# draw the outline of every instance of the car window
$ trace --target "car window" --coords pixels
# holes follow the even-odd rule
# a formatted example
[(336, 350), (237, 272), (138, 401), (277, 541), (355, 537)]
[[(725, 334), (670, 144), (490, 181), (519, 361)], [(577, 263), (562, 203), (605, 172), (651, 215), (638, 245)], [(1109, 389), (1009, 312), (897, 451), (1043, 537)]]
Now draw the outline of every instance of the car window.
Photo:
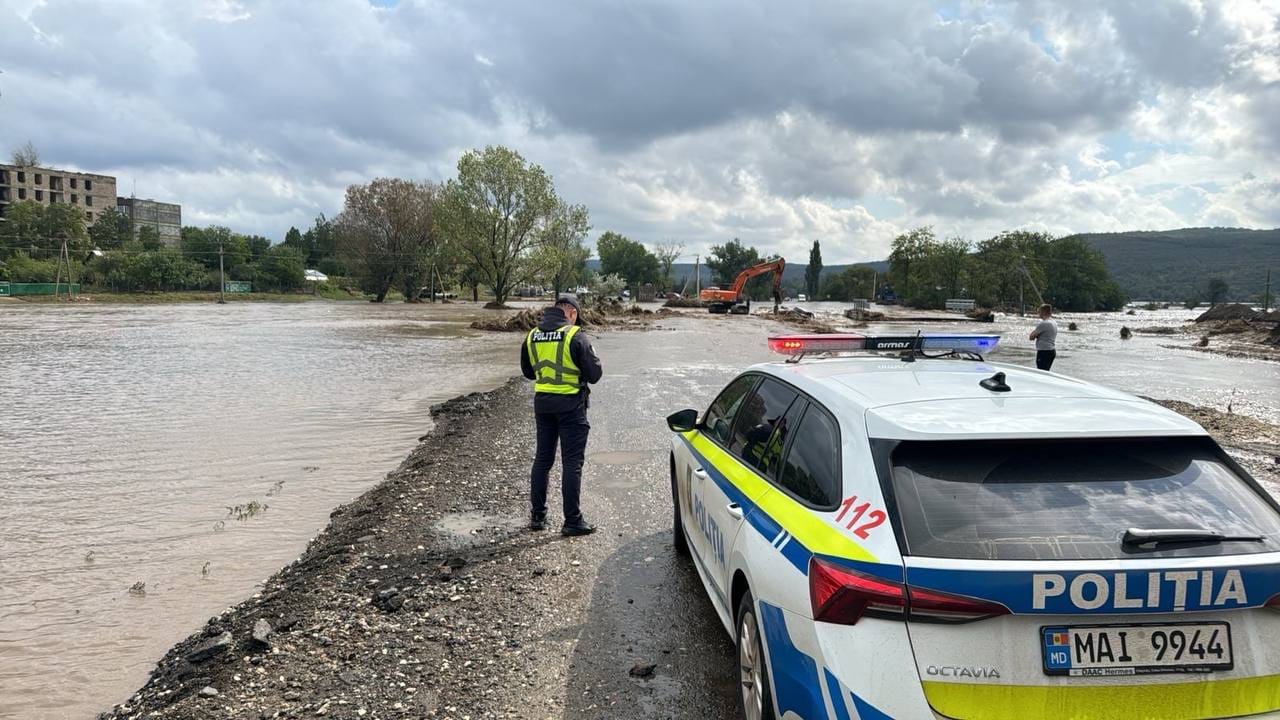
[[(1106, 559), (1226, 555), (1280, 550), (1280, 515), (1249, 486), (1204, 440), (1180, 439), (902, 442), (891, 456), (892, 486), (910, 554), (946, 558), (1013, 560)], [(1264, 542), (1155, 545), (1142, 550), (1124, 546), (1120, 540), (1127, 529), (1209, 529), (1231, 536), (1261, 536)]]
[(810, 405), (804, 413), (781, 468), (779, 484), (797, 497), (817, 507), (833, 507), (838, 504), (841, 492), (840, 457), (840, 438), (838, 425), (830, 415), (815, 405)]
[(703, 423), (707, 433), (720, 442), (727, 445), (731, 435), (734, 419), (742, 402), (757, 381), (758, 375), (744, 375), (731, 382), (712, 403), (704, 418)]
[(773, 446), (776, 453), (770, 456), (766, 454), (770, 449), (770, 441), (774, 434), (775, 428), (782, 424), (785, 415), (797, 396), (797, 392), (776, 381), (765, 377), (745, 402), (735, 421), (733, 434), (729, 447), (730, 451), (768, 477), (768, 466), (776, 463), (783, 447)]

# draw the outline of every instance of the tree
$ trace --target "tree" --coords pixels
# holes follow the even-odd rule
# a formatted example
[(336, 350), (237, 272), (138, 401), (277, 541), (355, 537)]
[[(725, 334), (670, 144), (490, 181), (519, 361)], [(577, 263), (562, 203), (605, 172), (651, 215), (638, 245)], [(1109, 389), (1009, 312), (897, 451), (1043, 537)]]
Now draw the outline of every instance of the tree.
[(406, 296), (406, 300), (416, 300), (417, 283), (421, 280), (423, 258), (429, 254), (435, 241), (432, 225), (437, 189), (433, 184), (397, 179), (379, 178), (366, 185), (348, 186), (342, 212), (334, 222), (340, 250), (345, 265), (355, 276), (362, 289), (374, 295), (376, 302), (383, 302), (397, 278), (401, 279), (404, 287), (413, 286)]
[(655, 244), (653, 254), (658, 262), (660, 270), (660, 277), (665, 289), (670, 289), (672, 281), (672, 267), (676, 260), (684, 253), (684, 244), (674, 241), (666, 241)]
[(292, 290), (302, 286), (305, 281), (305, 261), (303, 252), (294, 245), (279, 244), (269, 248), (262, 259), (257, 277), (260, 283), (272, 289), (281, 291)]
[(130, 222), (128, 216), (114, 209), (107, 208), (100, 213), (92, 226), (88, 228), (88, 235), (93, 246), (104, 251), (121, 248), (130, 237)]
[(151, 251), (159, 250), (163, 245), (160, 238), (158, 230), (155, 226), (149, 225), (142, 225), (138, 230), (138, 240), (144, 250)]
[(444, 237), (457, 244), (467, 260), (494, 294), (496, 306), (504, 304), (512, 290), (528, 276), (531, 254), (540, 240), (540, 230), (558, 202), (550, 176), (540, 166), (528, 162), (517, 152), (502, 146), (488, 146), (483, 151), (473, 150), (463, 154), (458, 163), (458, 177), (446, 184), (441, 222)]
[(19, 167), (35, 167), (40, 165), (40, 157), (38, 152), (34, 145), (28, 140), (26, 143), (13, 151), (12, 156), (12, 163)]
[(1208, 279), (1206, 292), (1210, 305), (1215, 305), (1226, 301), (1229, 291), (1229, 286), (1225, 279), (1215, 276)]
[(811, 300), (815, 299), (819, 296), (821, 272), (823, 264), (819, 240), (815, 240), (810, 250), (809, 261), (805, 274), (805, 280), (806, 294)]
[(30, 253), (43, 251), (47, 253), (60, 251), (63, 240), (67, 240), (70, 248), (77, 252), (89, 249), (88, 235), (82, 212), (70, 205), (61, 203), (45, 205), (31, 201), (25, 201), (11, 204), (7, 209), (4, 222), (0, 224), (0, 236), (4, 240), (0, 245), (6, 245), (9, 249), (0, 249), (0, 253), (14, 253), (20, 248)]
[(1052, 241), (1044, 248), (1044, 252), (1037, 260), (1046, 270), (1047, 282), (1041, 288), (1047, 301), (1060, 308), (1081, 311), (1118, 310), (1128, 300), (1117, 284), (1111, 279), (1103, 255), (1084, 239), (1077, 237), (1064, 237)]
[(348, 274), (346, 268), (338, 257), (333, 230), (333, 223), (320, 213), (315, 219), (312, 227), (303, 233), (303, 244), (310, 249), (307, 261), (309, 267), (317, 267), (327, 275), (337, 275), (344, 276)]
[(722, 288), (729, 288), (741, 272), (747, 268), (760, 263), (762, 258), (754, 247), (743, 246), (738, 239), (734, 239), (722, 245), (713, 246), (705, 264), (713, 271), (718, 286)]
[(541, 270), (542, 277), (551, 285), (557, 296), (561, 291), (586, 280), (586, 263), (591, 253), (583, 242), (590, 228), (586, 206), (572, 205), (559, 201), (541, 231), (540, 246), (537, 252), (537, 263)]
[(828, 276), (822, 284), (819, 295), (810, 296), (810, 300), (820, 299), (832, 301), (847, 302), (855, 299), (870, 298), (873, 292), (876, 272), (869, 267), (854, 265), (846, 268), (841, 272)]
[(659, 260), (641, 244), (613, 231), (606, 231), (597, 240), (597, 251), (601, 264), (601, 274), (606, 275), (616, 274), (623, 278), (627, 286), (637, 290), (642, 284), (659, 282)]
[(309, 254), (309, 248), (306, 244), (302, 233), (295, 226), (291, 226), (286, 233), (283, 244), (299, 250), (303, 252), (304, 256)]
[(910, 298), (914, 289), (912, 285), (912, 275), (913, 265), (926, 254), (934, 240), (933, 229), (927, 225), (897, 236), (893, 241), (889, 259), (890, 263), (889, 276), (900, 297)]
[(219, 267), (219, 250), (222, 249), (222, 264), (225, 269), (231, 270), (250, 263), (250, 252), (245, 236), (232, 232), (228, 227), (211, 225), (204, 228), (199, 228), (192, 226), (183, 227), (181, 231), (181, 247), (183, 255), (196, 262), (203, 264), (206, 268), (215, 269)]
[(598, 299), (607, 298), (617, 298), (626, 286), (626, 282), (621, 276), (614, 274), (591, 273), (588, 283), (588, 286), (593, 296)]
[(271, 242), (268, 238), (258, 235), (251, 235), (249, 236), (243, 236), (250, 253), (250, 262), (256, 263), (262, 260), (268, 250), (271, 246)]

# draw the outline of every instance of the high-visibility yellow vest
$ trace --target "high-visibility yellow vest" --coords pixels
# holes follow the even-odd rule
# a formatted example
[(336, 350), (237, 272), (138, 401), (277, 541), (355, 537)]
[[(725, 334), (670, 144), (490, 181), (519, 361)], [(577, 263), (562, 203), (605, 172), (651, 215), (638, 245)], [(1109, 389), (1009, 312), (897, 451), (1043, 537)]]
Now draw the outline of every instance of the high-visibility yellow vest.
[(565, 326), (555, 330), (545, 331), (534, 328), (526, 338), (527, 353), (535, 375), (535, 391), (541, 393), (572, 395), (578, 393), (584, 385), (581, 378), (581, 373), (571, 357), (570, 346), (572, 340), (580, 328), (576, 326)]

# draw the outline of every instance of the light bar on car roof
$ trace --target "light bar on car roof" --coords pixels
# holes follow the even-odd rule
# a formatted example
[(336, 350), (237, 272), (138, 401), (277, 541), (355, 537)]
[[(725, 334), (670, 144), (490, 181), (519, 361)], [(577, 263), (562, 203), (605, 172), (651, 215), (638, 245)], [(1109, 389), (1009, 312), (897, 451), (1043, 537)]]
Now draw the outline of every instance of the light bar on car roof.
[(793, 356), (806, 354), (863, 351), (892, 351), (913, 350), (920, 351), (986, 353), (995, 349), (1000, 339), (1000, 335), (988, 334), (931, 334), (888, 336), (867, 336), (856, 334), (817, 334), (776, 336), (768, 339), (769, 347), (772, 352)]

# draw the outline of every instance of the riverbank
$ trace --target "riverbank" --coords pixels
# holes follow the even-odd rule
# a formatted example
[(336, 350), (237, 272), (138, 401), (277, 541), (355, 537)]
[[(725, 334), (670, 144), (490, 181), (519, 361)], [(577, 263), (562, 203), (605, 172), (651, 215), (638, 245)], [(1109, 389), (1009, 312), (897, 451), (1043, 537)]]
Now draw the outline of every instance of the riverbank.
[[(702, 599), (686, 565), (674, 579), (657, 569), (669, 554), (669, 506), (663, 482), (627, 485), (626, 475), (662, 475), (660, 451), (632, 471), (617, 465), (635, 461), (615, 452), (593, 454), (589, 470), (603, 469), (624, 492), (625, 514), (607, 518), (597, 537), (567, 540), (554, 533), (525, 532), (526, 476), (533, 436), (526, 385), (514, 380), (494, 391), (465, 396), (432, 408), (435, 428), (386, 481), (331, 514), (331, 522), (298, 559), (268, 580), (255, 596), (219, 615), (164, 655), (150, 681), (124, 704), (100, 717), (112, 720), (159, 717), (183, 720), (199, 718), (371, 717), (396, 718), (658, 717), (653, 708), (699, 708), (699, 716), (730, 718), (732, 679), (724, 670), (732, 654), (713, 618), (677, 618), (667, 601), (686, 613)], [(1275, 485), (1280, 478), (1262, 450), (1280, 436), (1280, 428), (1248, 418), (1168, 401), (1162, 403), (1204, 423), (1258, 478)], [(627, 412), (623, 424), (607, 413), (598, 430), (615, 439), (633, 433)], [(630, 633), (595, 626), (612, 614), (630, 616)], [(689, 679), (699, 696), (680, 696), (677, 678)], [(589, 474), (595, 500), (606, 490)], [(653, 617), (669, 617), (666, 629), (652, 626)], [(639, 573), (639, 581), (612, 580)]]

